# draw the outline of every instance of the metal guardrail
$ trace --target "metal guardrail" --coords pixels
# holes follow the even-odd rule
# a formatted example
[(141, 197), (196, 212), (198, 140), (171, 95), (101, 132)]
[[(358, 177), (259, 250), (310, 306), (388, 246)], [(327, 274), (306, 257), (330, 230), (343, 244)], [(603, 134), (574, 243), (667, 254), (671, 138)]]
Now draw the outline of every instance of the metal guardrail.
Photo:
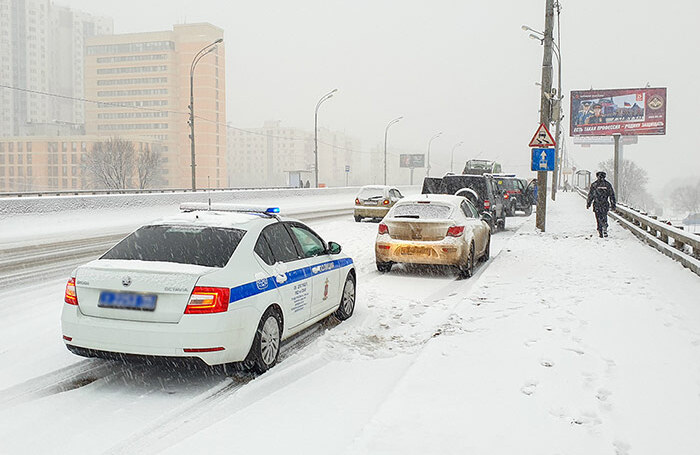
[[(610, 216), (617, 220), (624, 227), (651, 246), (668, 256), (678, 261), (684, 266), (690, 269), (700, 276), (700, 234), (693, 234), (684, 231), (682, 227), (673, 226), (668, 220), (660, 220), (655, 216), (651, 216), (646, 213), (638, 211), (624, 204), (618, 203), (615, 211), (609, 212)], [(588, 192), (577, 187), (577, 191), (582, 197), (587, 198)]]
[(200, 193), (247, 190), (282, 189), (295, 189), (295, 187), (244, 187), (240, 188), (202, 188), (194, 190), (190, 189), (119, 189), (112, 190), (106, 189), (96, 189), (92, 190), (88, 189), (78, 190), (52, 190), (36, 191), (14, 192), (0, 192), (0, 198), (19, 197), (67, 196), (92, 195), (140, 194), (185, 193)]

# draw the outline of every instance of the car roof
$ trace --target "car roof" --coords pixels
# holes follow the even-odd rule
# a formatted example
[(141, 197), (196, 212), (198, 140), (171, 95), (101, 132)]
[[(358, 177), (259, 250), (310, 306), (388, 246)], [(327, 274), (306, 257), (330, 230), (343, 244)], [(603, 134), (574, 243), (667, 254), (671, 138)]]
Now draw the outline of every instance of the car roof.
[(384, 185), (368, 185), (360, 187), (360, 190), (365, 189), (384, 189), (395, 188), (393, 187), (392, 187)]
[(186, 225), (206, 227), (211, 227), (232, 228), (248, 230), (267, 225), (277, 221), (277, 218), (268, 215), (247, 213), (219, 211), (197, 210), (189, 212), (183, 212), (176, 215), (159, 219), (147, 224), (150, 225)]

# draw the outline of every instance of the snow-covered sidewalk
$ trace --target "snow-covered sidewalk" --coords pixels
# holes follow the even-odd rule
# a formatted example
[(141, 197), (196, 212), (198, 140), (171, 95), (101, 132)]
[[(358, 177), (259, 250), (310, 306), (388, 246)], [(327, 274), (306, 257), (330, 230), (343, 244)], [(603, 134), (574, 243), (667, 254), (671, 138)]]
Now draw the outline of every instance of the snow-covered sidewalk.
[(549, 202), (546, 234), (534, 231), (534, 218), (521, 228), (467, 296), (455, 296), (454, 315), (425, 347), (405, 375), (353, 443), (348, 453), (591, 454), (700, 454), (700, 278), (644, 244), (613, 222), (608, 239), (597, 238), (594, 217), (577, 194), (563, 193), (555, 203)]

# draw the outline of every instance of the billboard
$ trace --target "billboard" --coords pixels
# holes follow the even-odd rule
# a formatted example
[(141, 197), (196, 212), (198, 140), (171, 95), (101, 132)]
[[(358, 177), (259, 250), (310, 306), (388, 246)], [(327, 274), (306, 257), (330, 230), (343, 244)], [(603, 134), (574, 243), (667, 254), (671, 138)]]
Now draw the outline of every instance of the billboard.
[(425, 154), (400, 154), (400, 168), (421, 168), (425, 167)]
[(664, 135), (666, 128), (666, 112), (667, 88), (639, 88), (635, 89), (614, 89), (575, 91), (571, 91), (570, 136), (610, 136), (615, 134), (628, 135)]

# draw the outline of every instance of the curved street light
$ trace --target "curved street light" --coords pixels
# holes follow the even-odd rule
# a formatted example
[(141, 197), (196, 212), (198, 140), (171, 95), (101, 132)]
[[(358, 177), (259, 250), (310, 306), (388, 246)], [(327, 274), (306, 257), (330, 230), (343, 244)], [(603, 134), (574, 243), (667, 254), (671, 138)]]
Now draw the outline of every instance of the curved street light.
[(195, 129), (194, 108), (193, 81), (194, 73), (196, 66), (202, 58), (216, 49), (216, 45), (223, 42), (223, 38), (220, 38), (215, 41), (202, 48), (193, 58), (190, 69), (190, 103), (189, 108), (190, 114), (189, 118), (191, 147), (191, 170), (192, 190), (196, 191), (195, 156)]
[(388, 123), (385, 129), (384, 152), (384, 185), (387, 185), (387, 139), (388, 131), (389, 127), (403, 119), (403, 116), (399, 116), (401, 117), (396, 118)]
[(450, 172), (454, 172), (453, 168), (454, 154), (455, 149), (465, 143), (462, 141), (459, 142), (453, 146), (451, 153), (450, 170)]
[(317, 127), (318, 111), (322, 103), (331, 98), (338, 89), (334, 89), (320, 98), (317, 104), (315, 109), (314, 124), (314, 155), (315, 163), (314, 167), (315, 179), (315, 188), (318, 188), (318, 140)]
[(431, 145), (432, 141), (441, 135), (442, 135), (442, 131), (432, 136), (428, 143), (427, 156), (427, 164), (426, 168), (427, 168), (426, 176), (430, 176), (431, 165), (430, 164), (430, 153)]

